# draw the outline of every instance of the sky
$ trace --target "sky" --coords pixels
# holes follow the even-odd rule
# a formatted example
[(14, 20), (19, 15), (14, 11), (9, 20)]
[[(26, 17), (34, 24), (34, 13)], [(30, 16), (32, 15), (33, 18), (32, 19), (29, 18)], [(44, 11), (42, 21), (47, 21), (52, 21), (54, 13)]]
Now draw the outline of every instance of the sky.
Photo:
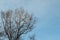
[(36, 27), (32, 32), (31, 34), (36, 34), (36, 40), (60, 40), (60, 0), (0, 0), (0, 11), (3, 10), (5, 11), (9, 9), (15, 10), (14, 9), (22, 7), (30, 13), (33, 13), (37, 18), (38, 19), (35, 26)]

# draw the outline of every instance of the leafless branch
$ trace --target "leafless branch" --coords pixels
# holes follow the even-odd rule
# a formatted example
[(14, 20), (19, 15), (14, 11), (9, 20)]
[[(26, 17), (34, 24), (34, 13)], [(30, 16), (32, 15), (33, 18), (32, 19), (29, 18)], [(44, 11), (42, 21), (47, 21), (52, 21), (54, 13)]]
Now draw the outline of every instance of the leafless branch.
[(19, 40), (20, 36), (23, 34), (27, 33), (33, 29), (33, 26), (35, 22), (35, 20), (32, 15), (27, 12), (24, 11), (24, 9), (16, 9), (14, 13), (12, 10), (8, 10), (7, 12), (1, 12), (1, 18), (3, 23), (4, 29), (6, 33), (8, 36), (9, 40)]

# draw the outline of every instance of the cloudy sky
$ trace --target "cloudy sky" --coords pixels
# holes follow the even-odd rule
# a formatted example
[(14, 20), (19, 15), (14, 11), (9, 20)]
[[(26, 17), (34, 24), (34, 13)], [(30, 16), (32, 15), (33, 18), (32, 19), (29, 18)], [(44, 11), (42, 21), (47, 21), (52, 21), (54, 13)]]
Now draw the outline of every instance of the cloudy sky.
[(36, 35), (36, 40), (60, 40), (60, 0), (0, 0), (0, 11), (3, 10), (5, 11), (9, 9), (14, 9), (22, 7), (29, 12), (32, 13), (38, 18), (35, 30), (31, 33), (35, 33)]

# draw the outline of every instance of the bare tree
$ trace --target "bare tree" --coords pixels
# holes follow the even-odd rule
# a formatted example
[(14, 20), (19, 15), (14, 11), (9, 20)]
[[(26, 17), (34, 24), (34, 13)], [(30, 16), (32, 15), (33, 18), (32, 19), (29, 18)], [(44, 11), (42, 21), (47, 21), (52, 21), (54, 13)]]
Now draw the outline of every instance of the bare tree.
[(35, 23), (35, 21), (34, 17), (23, 9), (19, 8), (21, 9), (15, 9), (14, 11), (10, 10), (6, 11), (8, 12), (3, 12), (2, 10), (1, 15), (2, 23), (4, 27), (5, 32), (8, 37), (9, 40), (19, 40), (21, 36), (22, 35), (26, 33), (27, 33), (32, 30)]

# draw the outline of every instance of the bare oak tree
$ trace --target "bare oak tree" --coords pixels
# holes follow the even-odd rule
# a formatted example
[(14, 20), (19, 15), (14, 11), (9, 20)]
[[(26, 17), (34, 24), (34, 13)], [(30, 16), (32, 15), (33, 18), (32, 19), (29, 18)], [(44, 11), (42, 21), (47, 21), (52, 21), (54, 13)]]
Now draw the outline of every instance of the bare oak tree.
[(4, 27), (5, 32), (8, 37), (9, 40), (19, 40), (21, 36), (22, 35), (26, 33), (27, 33), (32, 30), (35, 23), (35, 21), (34, 17), (23, 9), (19, 8), (21, 9), (15, 9), (14, 11), (10, 10), (6, 11), (7, 12), (2, 11), (1, 14), (2, 23)]

